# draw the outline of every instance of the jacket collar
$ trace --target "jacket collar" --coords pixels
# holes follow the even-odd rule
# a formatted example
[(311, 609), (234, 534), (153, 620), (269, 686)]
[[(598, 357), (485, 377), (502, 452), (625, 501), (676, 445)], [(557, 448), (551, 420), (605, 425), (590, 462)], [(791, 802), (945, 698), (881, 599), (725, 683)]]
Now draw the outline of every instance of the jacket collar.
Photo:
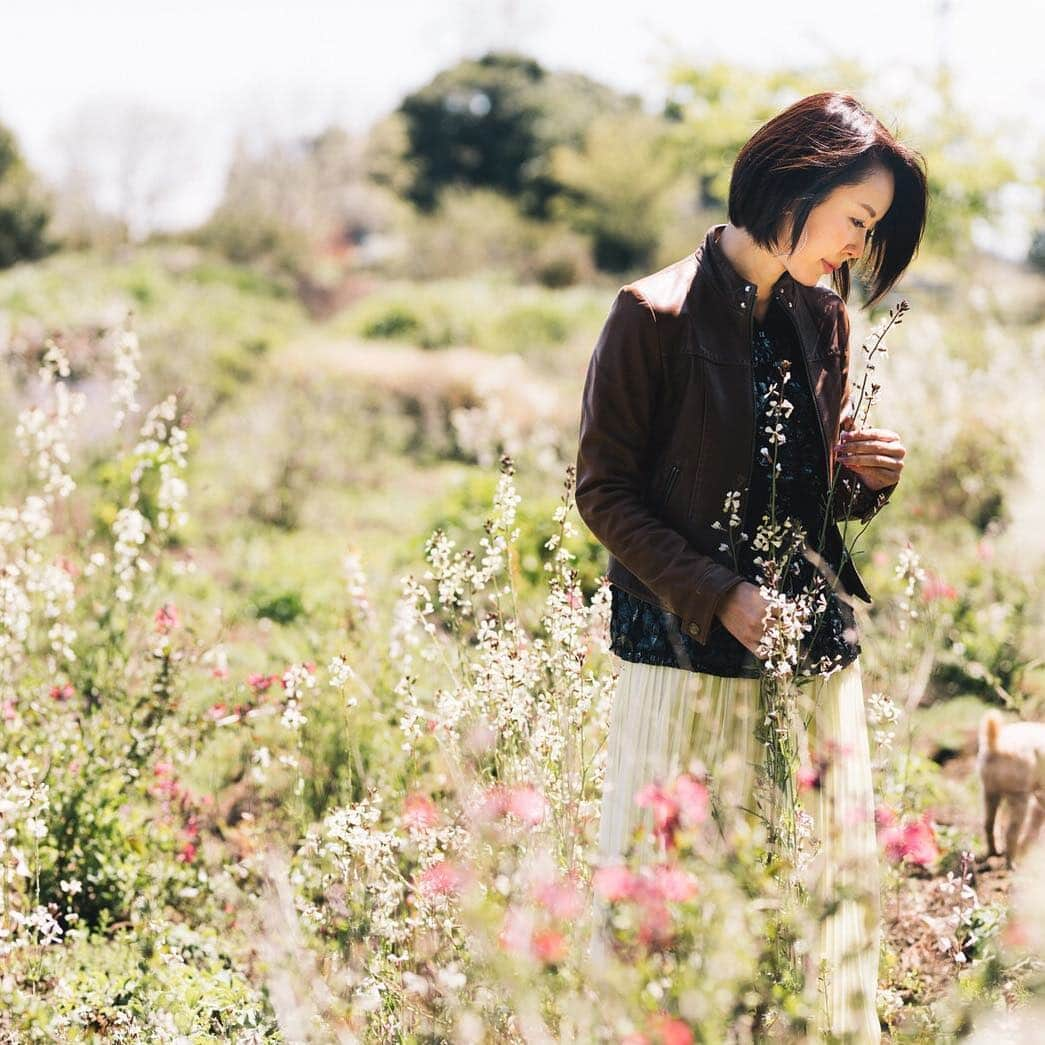
[[(700, 251), (703, 258), (703, 264), (712, 283), (729, 305), (732, 311), (744, 318), (753, 309), (758, 287), (739, 274), (721, 247), (720, 237), (726, 223), (712, 225), (708, 230)], [(786, 269), (773, 286), (773, 293), (787, 308), (794, 309), (796, 302), (796, 282)]]

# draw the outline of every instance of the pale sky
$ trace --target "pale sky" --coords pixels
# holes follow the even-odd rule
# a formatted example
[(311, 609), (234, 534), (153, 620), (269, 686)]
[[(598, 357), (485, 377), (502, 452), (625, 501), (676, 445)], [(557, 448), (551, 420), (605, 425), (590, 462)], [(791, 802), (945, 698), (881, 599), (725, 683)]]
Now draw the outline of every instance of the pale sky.
[(395, 107), (403, 95), (461, 57), (508, 45), (528, 52), (549, 68), (578, 70), (619, 88), (638, 92), (655, 108), (663, 88), (659, 67), (672, 56), (696, 62), (718, 59), (766, 67), (781, 63), (818, 62), (833, 54), (859, 57), (890, 83), (933, 68), (944, 56), (952, 68), (960, 98), (1018, 152), (1040, 151), (1045, 134), (1045, 64), (1040, 56), (1045, 16), (1026, 0), (888, 0), (839, 9), (835, 4), (755, 1), (707, 4), (688, 0), (389, 0), (372, 4), (315, 0), (178, 0), (1, 0), (4, 52), (0, 68), (0, 119), (14, 129), (33, 167), (49, 178), (65, 170), (76, 129), (108, 122), (108, 114), (136, 104), (170, 114), (169, 133), (185, 142), (165, 197), (164, 224), (175, 225), (203, 219), (220, 194), (231, 142), (238, 129), (283, 135), (314, 132), (334, 121), (359, 131)]

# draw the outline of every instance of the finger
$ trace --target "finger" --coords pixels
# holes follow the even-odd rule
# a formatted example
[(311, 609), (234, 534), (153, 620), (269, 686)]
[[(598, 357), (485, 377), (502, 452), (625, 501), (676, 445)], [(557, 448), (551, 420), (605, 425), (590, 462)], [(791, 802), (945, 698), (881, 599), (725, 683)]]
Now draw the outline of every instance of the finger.
[(878, 445), (846, 450), (842, 449), (838, 453), (838, 458), (842, 463), (849, 464), (853, 462), (861, 462), (865, 464), (880, 463), (884, 460), (891, 462), (896, 461), (902, 461), (906, 455), (905, 450), (900, 446)]
[(898, 433), (892, 430), (877, 428), (863, 428), (861, 429), (854, 429), (848, 433), (847, 438), (851, 440), (862, 440), (879, 439), (890, 442), (899, 441), (900, 437)]
[(902, 456), (886, 453), (862, 453), (840, 456), (840, 462), (851, 468), (885, 467), (894, 469), (902, 460)]
[(878, 485), (887, 485), (898, 482), (902, 471), (897, 468), (873, 467), (850, 469), (860, 478), (866, 482)]

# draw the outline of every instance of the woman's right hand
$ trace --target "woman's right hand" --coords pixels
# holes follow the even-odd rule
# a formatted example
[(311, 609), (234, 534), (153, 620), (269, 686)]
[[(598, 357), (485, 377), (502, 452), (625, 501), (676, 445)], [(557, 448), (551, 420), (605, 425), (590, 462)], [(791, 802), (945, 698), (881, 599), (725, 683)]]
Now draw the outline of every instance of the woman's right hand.
[(763, 635), (765, 614), (769, 604), (763, 597), (758, 586), (745, 580), (726, 592), (716, 612), (723, 624), (732, 635), (753, 654), (757, 656), (757, 648)]

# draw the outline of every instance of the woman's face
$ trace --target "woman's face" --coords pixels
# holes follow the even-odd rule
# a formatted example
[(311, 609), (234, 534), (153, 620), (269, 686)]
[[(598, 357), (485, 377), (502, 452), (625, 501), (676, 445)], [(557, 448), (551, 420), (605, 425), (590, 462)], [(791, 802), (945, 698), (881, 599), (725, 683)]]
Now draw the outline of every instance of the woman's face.
[(778, 256), (796, 282), (813, 286), (822, 276), (846, 261), (859, 259), (866, 249), (868, 232), (877, 225), (892, 203), (894, 190), (894, 180), (891, 171), (876, 167), (868, 179), (858, 184), (838, 187), (811, 211), (795, 251), (790, 254), (786, 253), (790, 230), (789, 221), (782, 241), (785, 253)]

